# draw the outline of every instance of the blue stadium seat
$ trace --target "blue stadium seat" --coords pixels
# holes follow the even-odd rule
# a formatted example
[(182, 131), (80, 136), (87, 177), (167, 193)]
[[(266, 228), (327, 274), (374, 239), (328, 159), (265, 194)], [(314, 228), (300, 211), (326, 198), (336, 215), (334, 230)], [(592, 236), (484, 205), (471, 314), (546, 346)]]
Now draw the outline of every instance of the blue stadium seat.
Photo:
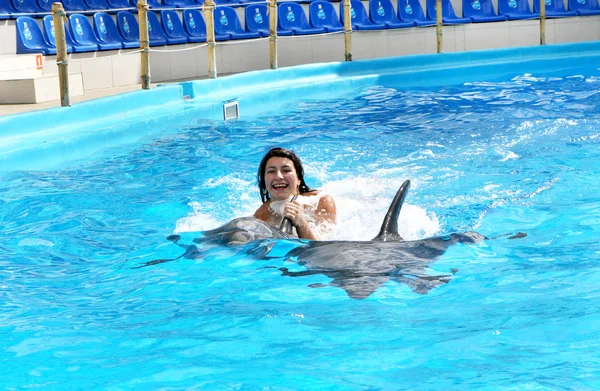
[(568, 4), (571, 11), (576, 11), (578, 15), (582, 16), (595, 15), (600, 15), (600, 9), (599, 5), (598, 0), (569, 0)]
[[(545, 0), (545, 9), (547, 18), (557, 18), (573, 16), (577, 15), (577, 11), (567, 11), (564, 4), (563, 0)], [(534, 12), (539, 12), (539, 1), (533, 1), (534, 7)]]
[[(264, 4), (255, 4), (253, 5), (249, 5), (245, 7), (245, 13), (246, 31), (255, 32), (259, 32), (264, 37), (270, 36), (270, 27), (269, 16), (267, 12), (268, 7)], [(293, 35), (292, 31), (278, 29), (277, 34), (279, 36), (289, 36)]]
[(239, 39), (244, 39), (257, 38), (261, 37), (261, 34), (257, 32), (249, 32), (243, 30), (236, 12), (233, 8), (226, 6), (216, 6), (214, 14), (214, 19), (215, 33), (220, 35), (227, 34), (234, 40)]
[(139, 25), (137, 20), (131, 12), (127, 11), (119, 11), (117, 14), (117, 28), (122, 38), (124, 43), (137, 43), (137, 47), (140, 47)]
[(9, 1), (0, 1), (0, 20), (12, 19), (14, 18), (13, 14), (17, 13), (16, 12), (12, 6)]
[(56, 54), (56, 49), (51, 47), (45, 39), (40, 28), (35, 19), (27, 16), (17, 17), (16, 23), (17, 33), (17, 54), (34, 53), (42, 53), (46, 55)]
[(37, 3), (40, 9), (44, 12), (51, 12), (52, 8), (52, 4), (53, 0), (37, 0)]
[(128, 0), (106, 0), (108, 5), (110, 6), (110, 10), (107, 12), (119, 12), (117, 11), (113, 11), (116, 10), (127, 10), (131, 12), (137, 12), (137, 1), (135, 5), (130, 3)]
[[(206, 42), (206, 33), (205, 31), (199, 34), (192, 35), (188, 33), (188, 29), (185, 25), (187, 16), (187, 22), (195, 27), (187, 26), (192, 30), (194, 30), (196, 26), (196, 19), (192, 13), (187, 13), (184, 11), (182, 14), (183, 22), (179, 21), (179, 27), (175, 27), (187, 38), (188, 42), (193, 43)], [(165, 10), (161, 12), (161, 20), (164, 20), (165, 18), (162, 14), (164, 12), (175, 12), (173, 11), (167, 11)], [(196, 9), (185, 10), (187, 11), (195, 11), (199, 13)], [(201, 24), (204, 24), (203, 18), (202, 20)], [(169, 33), (167, 31), (167, 36)]]
[(109, 4), (108, 4), (106, 0), (84, 0), (84, 1), (87, 6), (89, 10), (98, 11), (107, 10), (111, 8)]
[(318, 0), (310, 3), (309, 8), (310, 23), (313, 27), (324, 28), (328, 32), (338, 32), (343, 31), (344, 28), (340, 21), (333, 5), (327, 1)]
[(124, 48), (139, 48), (139, 42), (125, 42), (117, 29), (115, 22), (109, 14), (100, 12), (93, 15), (93, 27), (100, 43), (107, 44), (120, 44)]
[(369, 3), (370, 15), (371, 19), (374, 23), (385, 24), (387, 28), (391, 29), (396, 28), (403, 28), (414, 27), (414, 24), (410, 22), (403, 22), (398, 19), (396, 12), (390, 0), (370, 0)]
[[(206, 33), (206, 25), (203, 17), (200, 11), (196, 9), (185, 9), (183, 12), (183, 24), (184, 30), (188, 35), (193, 42), (205, 42), (207, 38)], [(215, 41), (225, 41), (230, 40), (229, 34), (215, 34)]]
[(158, 46), (167, 45), (168, 41), (157, 15), (153, 12), (148, 12), (147, 16), (148, 20), (148, 24), (149, 46)]
[(189, 42), (189, 38), (183, 29), (183, 27), (178, 15), (176, 11), (170, 10), (161, 10), (161, 19), (162, 27), (167, 37), (168, 44), (181, 44)]
[(197, 3), (193, 0), (162, 0), (162, 4), (169, 7), (173, 8), (177, 7), (178, 8), (186, 8), (197, 7)]
[[(54, 27), (54, 23), (52, 15), (45, 15), (42, 20), (44, 38), (51, 48), (56, 48), (56, 41)], [(68, 27), (65, 30), (65, 37), (66, 43), (67, 53), (70, 53), (74, 51), (74, 43), (69, 32)], [(95, 49), (91, 47), (91, 51), (95, 51)]]
[(44, 12), (39, 6), (35, 0), (10, 0), (11, 5), (17, 13), (24, 14), (30, 14), (29, 16), (37, 17), (34, 15), (36, 14)]
[(429, 26), (435, 25), (437, 21), (427, 18), (423, 11), (422, 7), (419, 0), (398, 0), (397, 6), (398, 10), (398, 18), (402, 21), (411, 22), (420, 27)]
[[(442, 19), (443, 23), (449, 25), (458, 24), (462, 24), (471, 23), (471, 18), (460, 18), (456, 16), (454, 9), (450, 0), (442, 0)], [(436, 0), (426, 0), (427, 15), (431, 20), (436, 20)]]
[(462, 3), (463, 12), (463, 16), (470, 18), (472, 22), (487, 22), (504, 21), (507, 19), (505, 16), (496, 14), (491, 0), (463, 0)]
[[(386, 29), (386, 25), (374, 23), (370, 20), (366, 10), (363, 4), (360, 0), (351, 0), (350, 2), (351, 6), (350, 13), (352, 21), (351, 22), (353, 30), (377, 30)], [(341, 1), (339, 6), (340, 18), (342, 25), (344, 22), (343, 1)]]
[(169, 6), (161, 4), (158, 0), (149, 0), (147, 1), (150, 8), (151, 9), (157, 9), (155, 10), (170, 8)]
[(528, 0), (498, 0), (498, 10), (500, 15), (506, 16), (508, 20), (534, 19), (540, 17), (539, 13), (535, 13), (531, 11)]
[[(81, 44), (74, 41), (68, 25), (65, 22), (65, 37), (67, 49), (67, 53), (74, 52), (92, 52), (98, 50), (98, 44), (93, 44), (90, 45), (86, 44)], [(53, 19), (51, 15), (48, 15), (43, 18), (44, 32), (47, 41), (54, 47), (56, 46), (56, 41), (54, 27), (54, 23)]]
[(89, 7), (85, 4), (84, 0), (61, 0), (66, 11), (81, 11), (79, 12), (89, 11)]
[(284, 3), (280, 3), (278, 7), (278, 18), (279, 28), (292, 31), (295, 35), (303, 35), (324, 33), (327, 31), (323, 28), (310, 27), (303, 9), (300, 4), (293, 2), (286, 2)]
[(97, 50), (113, 50), (122, 48), (122, 44), (108, 43), (100, 43), (94, 32), (91, 24), (85, 15), (78, 14), (72, 14), (68, 16), (70, 32), (76, 45), (83, 45), (90, 46), (95, 45)]

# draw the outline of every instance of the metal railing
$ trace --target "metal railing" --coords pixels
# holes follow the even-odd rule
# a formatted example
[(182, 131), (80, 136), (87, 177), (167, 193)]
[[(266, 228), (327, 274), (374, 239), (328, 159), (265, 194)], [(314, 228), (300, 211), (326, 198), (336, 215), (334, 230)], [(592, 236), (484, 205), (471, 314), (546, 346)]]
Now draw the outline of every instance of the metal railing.
[[(66, 13), (61, 2), (54, 2), (52, 6), (52, 13), (55, 27), (57, 54), (56, 62), (58, 67), (58, 71), (60, 88), (61, 106), (71, 106), (69, 91), (68, 70), (69, 59), (67, 53), (65, 26)], [(147, 0), (138, 0), (137, 10), (138, 9), (140, 32), (141, 82), (142, 89), (150, 89), (151, 78), (150, 69), (150, 54), (148, 16), (149, 8)], [(204, 6), (198, 8), (203, 10), (206, 24), (206, 43), (208, 58), (208, 77), (217, 78), (215, 30), (214, 25), (214, 12), (216, 5), (214, 0), (205, 0)], [(277, 0), (266, 0), (268, 7), (270, 27), (269, 34), (270, 69), (277, 69), (278, 65), (277, 45), (278, 41), (277, 27), (278, 23), (278, 13)], [(344, 26), (343, 25), (345, 61), (352, 61), (352, 32), (351, 7), (350, 0), (343, 0)], [(443, 53), (443, 31), (442, 0), (436, 0), (436, 29), (437, 53)], [(545, 32), (545, 22), (546, 18), (545, 5), (545, 0), (539, 0), (540, 8), (540, 45), (546, 45)]]

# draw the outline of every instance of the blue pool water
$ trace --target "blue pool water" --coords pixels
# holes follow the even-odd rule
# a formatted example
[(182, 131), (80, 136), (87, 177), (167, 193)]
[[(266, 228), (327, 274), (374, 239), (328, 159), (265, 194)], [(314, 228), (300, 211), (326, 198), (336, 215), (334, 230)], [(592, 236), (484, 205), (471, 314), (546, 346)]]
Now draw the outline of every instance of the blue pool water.
[[(600, 70), (586, 67), (559, 74), (525, 74), (491, 82), (475, 82), (453, 87), (403, 90), (385, 86), (363, 88), (354, 95), (331, 101), (307, 101), (275, 116), (227, 122), (194, 121), (159, 138), (149, 137), (133, 146), (120, 146), (54, 171), (8, 171), (0, 175), (0, 307), (0, 382), (3, 388), (146, 390), (165, 389), (307, 389), (363, 390), (398, 389), (590, 390), (599, 388), (600, 268)], [(201, 230), (213, 228), (233, 218), (251, 214), (260, 204), (254, 176), (261, 157), (272, 145), (294, 149), (304, 160), (309, 185), (332, 193), (338, 206), (338, 239), (364, 240), (375, 236), (391, 198), (404, 179), (411, 179), (413, 184), (400, 218), (400, 233), (407, 239), (473, 229), (489, 237), (521, 231), (529, 236), (511, 241), (504, 236), (472, 246), (456, 245), (430, 266), (432, 273), (460, 269), (449, 283), (422, 295), (392, 281), (364, 300), (352, 300), (339, 287), (310, 288), (330, 281), (326, 276), (285, 277), (276, 267), (291, 266), (283, 258), (262, 261), (219, 247), (202, 260), (182, 260), (136, 269), (152, 259), (177, 257), (183, 251), (164, 238), (177, 231), (187, 243)]]

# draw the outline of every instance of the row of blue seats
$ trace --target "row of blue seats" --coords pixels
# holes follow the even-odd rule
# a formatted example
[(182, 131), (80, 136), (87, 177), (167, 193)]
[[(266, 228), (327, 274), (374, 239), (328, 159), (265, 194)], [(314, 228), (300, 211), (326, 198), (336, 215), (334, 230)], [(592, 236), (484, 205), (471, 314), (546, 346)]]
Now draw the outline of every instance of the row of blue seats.
[[(79, 52), (139, 47), (139, 25), (134, 15), (127, 11), (118, 11), (116, 24), (110, 14), (100, 12), (93, 15), (93, 26), (87, 17), (81, 14), (70, 14), (67, 32), (68, 52)], [(434, 25), (435, 21), (431, 18), (430, 3), (435, 7), (435, 0), (427, 0), (428, 16), (425, 16), (419, 0), (399, 0), (397, 14), (390, 0), (369, 0), (369, 14), (360, 0), (351, 0), (352, 28), (356, 30), (369, 30)], [(310, 23), (301, 5), (294, 2), (280, 3), (278, 10), (278, 35), (301, 35), (343, 31), (343, 3), (339, 3), (340, 19), (332, 3), (318, 0), (312, 2), (309, 7)], [(178, 12), (171, 10), (162, 10), (160, 20), (154, 12), (148, 12), (150, 46), (206, 41), (206, 25), (199, 9), (185, 9), (180, 20)], [(265, 3), (245, 7), (245, 30), (241, 25), (235, 9), (227, 6), (216, 6), (214, 17), (216, 40), (245, 39), (269, 36), (269, 19)], [(25, 16), (17, 18), (17, 53), (33, 53), (56, 54), (56, 46), (52, 16), (47, 15), (42, 19), (43, 31), (33, 18)], [(480, 13), (471, 14), (469, 18), (459, 18), (455, 16), (450, 0), (444, 0), (443, 19), (445, 24), (529, 18), (537, 16), (530, 11), (527, 0), (505, 0), (516, 3), (515, 11), (496, 16), (490, 0), (478, 0)], [(499, 1), (499, 10), (503, 11), (503, 0)]]
[[(128, 10), (135, 13), (137, 9), (137, 0), (61, 0), (64, 8), (67, 12), (88, 13), (93, 13), (99, 11), (115, 13), (121, 10)], [(0, 19), (15, 19), (20, 16), (28, 16), (35, 17), (51, 12), (53, 0), (0, 0)], [(156, 10), (178, 8), (192, 8), (202, 6), (205, 0), (161, 0), (147, 0), (149, 7)], [(256, 0), (215, 0), (215, 3), (225, 5), (235, 5), (253, 2)]]
[[(462, 0), (464, 17), (477, 21), (481, 14), (488, 20), (490, 16), (507, 16), (509, 20), (511, 14), (532, 13), (523, 1), (513, 0), (498, 0), (499, 14), (495, 14), (493, 6), (489, 1), (471, 0)], [(112, 13), (125, 9), (136, 13), (137, 0), (61, 0), (66, 11), (82, 13), (102, 11)], [(8, 19), (26, 15), (34, 17), (51, 11), (52, 0), (0, 0), (0, 19)], [(595, 15), (600, 13), (598, 0), (568, 0), (568, 11), (565, 7), (563, 0), (545, 0), (547, 17), (560, 17), (580, 15)], [(203, 5), (204, 0), (147, 0), (150, 8), (158, 10), (168, 8), (193, 8)], [(256, 0), (216, 0), (217, 4), (232, 6), (252, 2)], [(457, 19), (450, 1), (444, 3), (444, 16), (451, 19)], [(427, 6), (428, 16), (432, 18), (431, 6), (435, 7), (435, 1), (427, 0)], [(539, 14), (539, 0), (533, 0), (533, 14)], [(407, 1), (404, 7), (410, 15), (412, 5)], [(465, 21), (458, 21), (458, 23), (465, 23)]]

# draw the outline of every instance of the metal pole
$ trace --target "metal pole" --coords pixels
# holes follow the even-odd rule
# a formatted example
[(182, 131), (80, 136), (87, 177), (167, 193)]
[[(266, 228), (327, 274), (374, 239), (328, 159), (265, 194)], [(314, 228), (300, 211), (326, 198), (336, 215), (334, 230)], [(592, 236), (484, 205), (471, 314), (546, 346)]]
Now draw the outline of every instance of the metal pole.
[(207, 37), (208, 61), (208, 77), (213, 78), (217, 78), (216, 58), (215, 39), (214, 18), (215, 2), (212, 0), (205, 0), (204, 6)]
[(345, 61), (352, 61), (352, 35), (351, 0), (343, 0), (344, 24), (344, 29), (345, 51)]
[(64, 19), (66, 18), (62, 3), (58, 2), (52, 4), (52, 16), (55, 29), (55, 33), (57, 54), (56, 62), (58, 67), (59, 82), (61, 106), (71, 106), (68, 75), (68, 57), (66, 44)]
[(442, 53), (443, 51), (443, 31), (442, 4), (442, 0), (436, 0), (436, 24), (437, 46), (437, 53)]
[(277, 0), (269, 0), (269, 27), (270, 35), (269, 39), (270, 59), (270, 69), (277, 69), (278, 65), (277, 42), (277, 33), (278, 17)]
[(150, 89), (151, 76), (150, 73), (149, 46), (149, 39), (148, 22), (147, 13), (149, 8), (146, 0), (138, 0), (137, 8), (138, 8), (140, 33), (141, 65), (141, 80), (143, 89)]
[(540, 45), (546, 45), (545, 28), (546, 15), (545, 4), (545, 0), (539, 0), (540, 2)]

